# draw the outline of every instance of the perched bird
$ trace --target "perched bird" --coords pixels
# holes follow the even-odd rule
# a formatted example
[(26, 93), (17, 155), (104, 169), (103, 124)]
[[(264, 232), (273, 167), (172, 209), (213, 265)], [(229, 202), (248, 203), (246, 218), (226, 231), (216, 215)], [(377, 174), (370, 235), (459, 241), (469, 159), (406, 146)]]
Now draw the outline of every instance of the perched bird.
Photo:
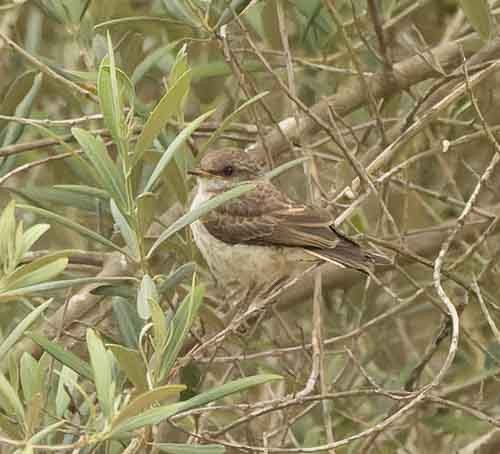
[(375, 264), (388, 263), (386, 258), (364, 250), (355, 242), (337, 231), (333, 226), (333, 219), (328, 211), (316, 206), (299, 203), (292, 200), (270, 182), (261, 178), (265, 173), (265, 168), (251, 155), (235, 148), (208, 152), (202, 159), (199, 166), (188, 173), (197, 176), (198, 188), (190, 209), (195, 209), (203, 202), (246, 181), (255, 182), (255, 188), (239, 197), (226, 202), (190, 225), (194, 239), (215, 278), (226, 292), (226, 296), (240, 301), (250, 295), (263, 297), (276, 287), (304, 272), (318, 261), (330, 262), (365, 272)]

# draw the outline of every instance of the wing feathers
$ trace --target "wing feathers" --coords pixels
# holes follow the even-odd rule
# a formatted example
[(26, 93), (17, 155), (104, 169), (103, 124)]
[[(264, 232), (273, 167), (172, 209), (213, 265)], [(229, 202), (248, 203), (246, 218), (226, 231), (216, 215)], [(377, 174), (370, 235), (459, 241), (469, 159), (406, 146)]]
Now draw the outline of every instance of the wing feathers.
[(295, 203), (288, 198), (270, 183), (262, 182), (257, 184), (256, 188), (237, 199), (230, 200), (209, 213), (201, 219), (204, 225), (213, 236), (227, 243), (241, 243), (245, 244), (285, 246), (305, 248), (309, 252), (327, 261), (339, 262), (353, 268), (362, 269), (364, 264), (374, 262), (370, 258), (370, 254), (366, 254), (358, 244), (339, 233), (332, 227), (333, 221), (328, 211), (321, 208)]

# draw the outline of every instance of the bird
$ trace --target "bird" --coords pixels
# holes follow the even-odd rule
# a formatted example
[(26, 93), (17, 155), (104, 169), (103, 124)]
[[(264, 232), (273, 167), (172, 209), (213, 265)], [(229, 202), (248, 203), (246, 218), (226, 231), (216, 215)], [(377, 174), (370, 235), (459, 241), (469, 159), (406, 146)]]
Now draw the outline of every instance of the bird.
[(236, 148), (226, 148), (206, 152), (198, 166), (187, 173), (196, 176), (198, 187), (190, 207), (192, 211), (208, 200), (244, 182), (254, 182), (254, 188), (240, 196), (226, 201), (197, 220), (190, 225), (193, 238), (216, 281), (226, 293), (226, 297), (239, 302), (250, 296), (264, 298), (280, 286), (305, 272), (316, 264), (326, 262), (368, 273), (376, 265), (388, 263), (388, 258), (364, 249), (357, 243), (334, 228), (334, 219), (328, 210), (315, 205), (295, 202), (265, 177), (267, 167), (252, 154)]

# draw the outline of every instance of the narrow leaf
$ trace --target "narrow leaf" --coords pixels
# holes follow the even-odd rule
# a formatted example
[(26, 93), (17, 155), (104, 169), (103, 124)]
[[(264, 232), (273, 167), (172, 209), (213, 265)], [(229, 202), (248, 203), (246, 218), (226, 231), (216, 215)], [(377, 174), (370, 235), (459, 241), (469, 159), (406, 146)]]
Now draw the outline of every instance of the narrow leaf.
[(92, 370), (89, 364), (71, 352), (64, 350), (64, 348), (46, 338), (46, 337), (36, 333), (27, 333), (27, 336), (40, 346), (45, 351), (64, 365), (75, 371), (79, 375), (84, 377), (92, 381), (94, 380)]
[(113, 425), (119, 424), (121, 422), (138, 414), (155, 403), (159, 402), (177, 395), (186, 389), (186, 385), (164, 385), (166, 386), (159, 387), (141, 394), (134, 399), (122, 410), (120, 412), (113, 421)]
[(150, 258), (154, 251), (165, 241), (171, 236), (183, 228), (197, 220), (205, 214), (222, 204), (247, 192), (255, 188), (255, 184), (249, 183), (240, 185), (214, 197), (205, 202), (195, 209), (187, 213), (170, 225), (159, 237), (152, 246), (146, 257)]
[(153, 171), (143, 191), (144, 192), (151, 192), (155, 183), (176, 152), (180, 149), (191, 135), (205, 119), (212, 115), (215, 110), (211, 110), (200, 116), (182, 130), (171, 143), (161, 157), (157, 165)]
[(3, 341), (0, 345), (0, 358), (5, 358), (7, 354), (11, 349), (21, 338), (24, 334), (27, 329), (34, 323), (47, 307), (52, 303), (53, 299), (50, 299), (36, 308), (32, 311), (19, 323), (15, 327)]
[(200, 156), (203, 156), (204, 152), (209, 148), (228, 127), (236, 116), (240, 114), (243, 110), (257, 102), (270, 93), (271, 92), (267, 91), (256, 95), (241, 105), (233, 112), (225, 118), (216, 130), (210, 137), (203, 145), (200, 151)]
[(146, 150), (150, 148), (154, 140), (165, 126), (167, 122), (180, 108), (182, 100), (188, 91), (191, 80), (190, 71), (186, 71), (168, 90), (153, 110), (145, 124), (137, 141), (134, 152), (134, 164), (140, 160)]
[(33, 212), (45, 218), (52, 220), (69, 229), (75, 231), (85, 237), (122, 253), (127, 254), (124, 250), (106, 238), (96, 233), (95, 231), (81, 225), (67, 218), (47, 210), (33, 206), (20, 204), (18, 208)]
[(264, 374), (255, 376), (239, 379), (215, 388), (182, 402), (163, 406), (145, 411), (139, 415), (128, 419), (116, 425), (112, 425), (111, 437), (117, 437), (126, 432), (148, 425), (154, 425), (175, 415), (185, 411), (200, 407), (214, 401), (254, 386), (268, 382), (283, 379), (279, 375)]
[(101, 406), (104, 416), (108, 419), (112, 416), (114, 396), (112, 390), (113, 389), (112, 368), (107, 352), (102, 341), (92, 329), (87, 329), (86, 339), (92, 367), (98, 400)]
[(132, 229), (124, 215), (123, 215), (113, 199), (110, 199), (110, 205), (111, 213), (114, 221), (118, 228), (128, 248), (131, 257), (137, 261), (140, 259), (140, 249), (136, 233)]

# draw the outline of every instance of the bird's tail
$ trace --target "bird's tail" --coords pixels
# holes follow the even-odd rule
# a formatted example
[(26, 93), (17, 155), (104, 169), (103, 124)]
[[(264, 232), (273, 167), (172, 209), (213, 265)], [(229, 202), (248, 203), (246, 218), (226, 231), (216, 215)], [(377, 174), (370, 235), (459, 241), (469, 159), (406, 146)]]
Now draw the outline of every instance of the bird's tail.
[(314, 249), (309, 249), (308, 252), (328, 262), (334, 263), (343, 267), (352, 268), (366, 273), (369, 270), (375, 266), (388, 265), (392, 262), (388, 258), (380, 254), (365, 250), (355, 242), (342, 236), (337, 244), (332, 248), (322, 249), (318, 248)]

